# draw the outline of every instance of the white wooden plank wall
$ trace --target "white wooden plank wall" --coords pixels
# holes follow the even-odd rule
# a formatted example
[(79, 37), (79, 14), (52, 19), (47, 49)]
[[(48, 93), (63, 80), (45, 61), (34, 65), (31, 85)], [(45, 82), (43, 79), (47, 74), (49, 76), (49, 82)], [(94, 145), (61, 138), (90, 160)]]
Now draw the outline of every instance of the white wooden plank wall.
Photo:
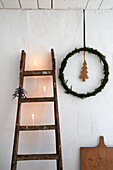
[(20, 8), (19, 1), (17, 0), (1, 0), (4, 6), (4, 8), (13, 8), (17, 9)]
[(70, 4), (70, 9), (76, 9), (78, 5), (78, 0), (72, 0)]
[(100, 6), (102, 2), (102, 0), (89, 0), (87, 4), (86, 10), (87, 9), (99, 9)]
[(21, 5), (22, 9), (38, 9), (38, 1), (36, 0), (20, 0)]
[(38, 0), (39, 5), (39, 9), (51, 9), (51, 0)]
[(3, 8), (3, 5), (1, 1), (0, 2), (0, 8)]
[(88, 1), (89, 0), (79, 0), (78, 2), (77, 9), (85, 9), (87, 5)]
[(53, 8), (56, 9), (69, 9), (70, 7), (71, 0), (53, 0)]
[(104, 0), (101, 6), (100, 5), (100, 9), (113, 9), (113, 0)]
[(11, 8), (18, 9), (22, 8), (23, 9), (51, 9), (51, 7), (54, 9), (85, 9), (113, 9), (113, 0), (0, 0), (0, 8), (11, 9)]
[(54, 3), (53, 8), (56, 9), (84, 9), (85, 8), (88, 1), (89, 0), (53, 0), (53, 5)]

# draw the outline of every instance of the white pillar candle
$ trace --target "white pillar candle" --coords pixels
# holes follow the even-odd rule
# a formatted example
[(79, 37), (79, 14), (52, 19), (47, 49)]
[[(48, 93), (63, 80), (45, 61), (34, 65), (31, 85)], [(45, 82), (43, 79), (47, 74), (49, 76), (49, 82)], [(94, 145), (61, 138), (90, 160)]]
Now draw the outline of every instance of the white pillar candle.
[(37, 61), (34, 61), (35, 69), (36, 71), (37, 67)]
[(44, 97), (46, 97), (46, 86), (43, 87), (44, 91)]
[(33, 125), (34, 127), (34, 114), (32, 114), (32, 119)]

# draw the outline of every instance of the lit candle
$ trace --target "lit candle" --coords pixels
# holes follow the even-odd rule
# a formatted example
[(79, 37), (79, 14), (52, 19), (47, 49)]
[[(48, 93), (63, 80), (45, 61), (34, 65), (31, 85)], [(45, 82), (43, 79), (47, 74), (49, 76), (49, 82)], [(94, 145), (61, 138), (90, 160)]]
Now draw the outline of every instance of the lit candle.
[(34, 114), (32, 114), (32, 119), (33, 125), (34, 127)]
[(43, 87), (44, 91), (44, 97), (46, 97), (46, 86)]
[(37, 67), (36, 69), (37, 65), (37, 61), (34, 61), (35, 69), (36, 71)]

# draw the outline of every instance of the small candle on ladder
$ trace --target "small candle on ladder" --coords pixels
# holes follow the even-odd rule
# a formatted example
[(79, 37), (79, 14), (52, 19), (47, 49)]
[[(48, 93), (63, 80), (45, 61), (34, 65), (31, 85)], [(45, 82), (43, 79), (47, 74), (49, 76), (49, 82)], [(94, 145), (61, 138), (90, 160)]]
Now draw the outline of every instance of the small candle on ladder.
[(34, 114), (32, 114), (32, 119), (33, 125), (34, 127)]
[(35, 69), (36, 71), (37, 67), (37, 61), (34, 61)]
[(46, 86), (43, 87), (44, 91), (44, 97), (46, 97)]

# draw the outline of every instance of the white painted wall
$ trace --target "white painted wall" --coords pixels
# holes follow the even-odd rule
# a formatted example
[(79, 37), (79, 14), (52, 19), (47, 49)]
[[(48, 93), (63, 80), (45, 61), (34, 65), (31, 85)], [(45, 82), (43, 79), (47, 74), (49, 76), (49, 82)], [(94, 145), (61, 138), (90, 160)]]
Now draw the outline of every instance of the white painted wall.
[[(57, 64), (57, 72), (61, 62), (67, 53), (72, 51), (76, 47), (81, 47), (83, 43), (82, 38), (82, 10), (74, 11), (75, 10), (66, 11), (65, 10), (59, 11), (48, 11), (44, 10), (38, 11), (15, 11), (17, 10), (10, 11), (0, 10), (0, 56), (1, 60), (0, 65), (1, 78), (0, 85), (0, 158), (0, 170), (6, 170), (10, 169), (11, 156), (12, 152), (14, 128), (15, 124), (16, 106), (16, 100), (11, 102), (11, 96), (18, 85), (19, 63), (21, 50), (24, 49), (27, 53), (27, 58), (26, 69), (34, 69), (33, 61), (37, 59), (38, 65), (38, 69), (48, 69), (51, 67), (50, 60), (50, 49), (54, 47), (55, 51)], [(112, 70), (113, 64), (113, 25), (112, 21), (113, 15), (113, 11), (97, 11), (89, 10), (86, 18), (87, 26), (87, 46), (92, 47), (97, 49), (105, 55), (110, 67), (110, 73), (109, 82), (103, 91), (95, 97), (92, 97), (82, 100), (71, 95), (66, 95), (57, 76), (59, 99), (60, 121), (64, 170), (80, 170), (80, 146), (95, 146), (98, 144), (99, 136), (101, 135), (105, 136), (105, 143), (108, 145), (113, 145), (113, 137), (112, 133), (113, 129), (113, 78)], [(26, 135), (21, 134), (21, 140), (19, 150), (20, 153), (36, 153), (55, 152), (54, 132), (44, 133), (46, 132), (30, 133), (27, 132)], [(87, 58), (89, 75), (90, 79), (84, 84), (77, 78), (81, 70), (82, 62), (82, 54), (78, 57), (74, 57), (67, 63), (72, 65), (66, 69), (74, 68), (75, 74), (75, 78), (71, 71), (66, 74), (74, 84), (72, 85), (75, 89), (79, 87), (81, 88), (76, 90), (82, 90), (84, 85), (88, 91), (94, 89), (93, 83), (97, 82), (96, 86), (98, 85), (101, 73), (101, 68), (96, 58), (88, 55)], [(35, 123), (40, 124), (46, 124), (47, 122), (54, 123), (54, 119), (52, 115), (53, 108), (52, 104), (42, 104), (26, 105), (22, 107), (22, 115), (21, 124), (32, 124), (31, 114), (35, 112)], [(25, 87), (29, 92), (28, 96), (36, 94), (43, 97), (43, 86), (47, 85), (47, 96), (52, 96), (51, 79), (43, 78), (39, 80), (35, 78), (31, 83), (31, 79), (26, 79), (25, 83)], [(55, 161), (50, 162), (44, 161), (43, 162), (35, 161), (33, 162), (19, 163), (18, 170), (37, 170), (55, 170)], [(97, 78), (97, 69), (100, 73)], [(76, 80), (78, 85), (76, 87)]]

